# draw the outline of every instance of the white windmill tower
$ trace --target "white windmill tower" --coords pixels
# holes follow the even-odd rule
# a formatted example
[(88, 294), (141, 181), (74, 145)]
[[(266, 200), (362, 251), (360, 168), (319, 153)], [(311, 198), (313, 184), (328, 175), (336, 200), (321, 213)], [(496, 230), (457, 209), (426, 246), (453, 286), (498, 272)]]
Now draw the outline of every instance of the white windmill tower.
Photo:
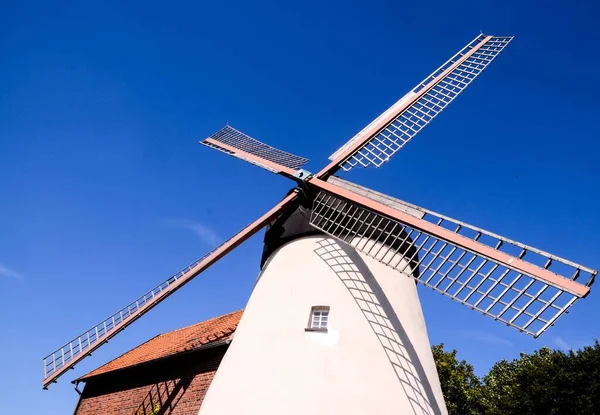
[(281, 202), (220, 246), (44, 359), (45, 388), (86, 356), (268, 224), (261, 273), (235, 335), (235, 339), (222, 362), (200, 410), (201, 415), (226, 414), (386, 413), (442, 414), (446, 412), (414, 280), (421, 283), (477, 311), (537, 338), (578, 299), (586, 296), (597, 272), (556, 256), (338, 178), (333, 173), (358, 167), (379, 167), (408, 142), (470, 84), (513, 38), (479, 35), (330, 157), (332, 162), (315, 175), (301, 168), (308, 161), (264, 144), (228, 126), (201, 143), (292, 179), (298, 184)]

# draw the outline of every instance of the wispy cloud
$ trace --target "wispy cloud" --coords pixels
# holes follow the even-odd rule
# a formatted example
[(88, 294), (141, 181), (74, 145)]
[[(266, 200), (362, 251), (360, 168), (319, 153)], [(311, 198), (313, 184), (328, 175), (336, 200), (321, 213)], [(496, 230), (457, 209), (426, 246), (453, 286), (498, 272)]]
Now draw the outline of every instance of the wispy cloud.
[(221, 239), (217, 233), (209, 227), (199, 222), (194, 221), (190, 220), (173, 220), (168, 222), (171, 225), (179, 228), (186, 229), (194, 233), (201, 241), (210, 246), (213, 247), (217, 246), (220, 243)]
[(2, 265), (0, 265), (0, 277), (4, 277), (18, 279), (23, 279), (22, 275), (11, 269)]
[(480, 330), (464, 330), (458, 333), (468, 339), (488, 344), (512, 347), (513, 343), (507, 339), (498, 335), (488, 332)]
[(554, 343), (558, 348), (563, 350), (566, 351), (571, 350), (571, 346), (562, 338), (557, 336), (557, 337), (554, 338)]

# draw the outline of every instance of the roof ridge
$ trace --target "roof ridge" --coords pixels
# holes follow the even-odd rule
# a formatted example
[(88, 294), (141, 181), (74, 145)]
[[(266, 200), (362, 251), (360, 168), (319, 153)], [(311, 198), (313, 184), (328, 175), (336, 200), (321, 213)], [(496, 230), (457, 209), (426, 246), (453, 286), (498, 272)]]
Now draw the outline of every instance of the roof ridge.
[(176, 355), (181, 352), (196, 349), (205, 345), (230, 338), (237, 328), (243, 309), (238, 309), (223, 315), (214, 317), (191, 325), (156, 335), (88, 373), (76, 379), (83, 380), (106, 373), (143, 363), (150, 362), (159, 358)]
[(243, 311), (243, 309), (237, 309), (239, 310), (235, 310), (223, 315), (213, 317), (203, 321), (186, 326), (171, 330), (172, 331), (165, 332), (160, 334), (154, 337), (162, 336), (179, 332), (180, 331), (193, 328), (200, 325), (210, 324), (212, 322), (220, 319), (225, 318), (233, 314)]

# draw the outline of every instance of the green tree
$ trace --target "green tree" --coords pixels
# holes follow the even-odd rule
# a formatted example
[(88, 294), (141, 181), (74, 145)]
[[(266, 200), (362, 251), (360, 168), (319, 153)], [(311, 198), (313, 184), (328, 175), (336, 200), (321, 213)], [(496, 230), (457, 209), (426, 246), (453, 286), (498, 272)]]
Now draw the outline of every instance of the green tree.
[(573, 374), (573, 381), (576, 383), (578, 391), (578, 400), (581, 406), (582, 410), (589, 414), (600, 415), (600, 345), (597, 339), (592, 346), (587, 346), (577, 352), (575, 363), (572, 368)]
[(432, 350), (442, 389), (449, 415), (474, 415), (481, 414), (483, 409), (481, 402), (481, 383), (478, 377), (474, 373), (473, 366), (464, 360), (459, 361), (456, 356), (458, 351), (454, 350), (449, 352), (444, 350), (444, 344), (432, 346)]
[(485, 409), (483, 413), (491, 415), (501, 414), (510, 415), (557, 415), (561, 414), (584, 415), (600, 414), (600, 346), (597, 341), (592, 345), (576, 352), (571, 351), (566, 353), (544, 347), (531, 354), (522, 353), (519, 358), (509, 362), (505, 360), (496, 363), (483, 378), (483, 386), (481, 390), (482, 403)]
[[(560, 414), (570, 407), (568, 402), (572, 392), (566, 388), (569, 382), (564, 379), (568, 372), (565, 367), (569, 364), (567, 355), (560, 351), (554, 351), (545, 347), (530, 355), (522, 353), (520, 357), (510, 362), (504, 360), (495, 364), (483, 379), (485, 385), (483, 394), (483, 398), (488, 414), (542, 414), (549, 415)], [(557, 387), (562, 384), (562, 388)]]

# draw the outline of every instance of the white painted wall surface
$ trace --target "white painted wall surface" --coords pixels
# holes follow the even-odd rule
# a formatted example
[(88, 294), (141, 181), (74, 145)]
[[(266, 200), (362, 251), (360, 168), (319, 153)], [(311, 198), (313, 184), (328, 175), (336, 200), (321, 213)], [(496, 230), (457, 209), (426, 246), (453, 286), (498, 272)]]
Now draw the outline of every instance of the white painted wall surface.
[[(263, 269), (231, 344), (208, 391), (199, 415), (238, 414), (416, 414), (447, 414), (445, 408), (414, 280), (329, 238), (314, 236), (295, 240), (276, 251)], [(317, 305), (330, 306), (328, 333), (306, 332), (311, 307)]]

